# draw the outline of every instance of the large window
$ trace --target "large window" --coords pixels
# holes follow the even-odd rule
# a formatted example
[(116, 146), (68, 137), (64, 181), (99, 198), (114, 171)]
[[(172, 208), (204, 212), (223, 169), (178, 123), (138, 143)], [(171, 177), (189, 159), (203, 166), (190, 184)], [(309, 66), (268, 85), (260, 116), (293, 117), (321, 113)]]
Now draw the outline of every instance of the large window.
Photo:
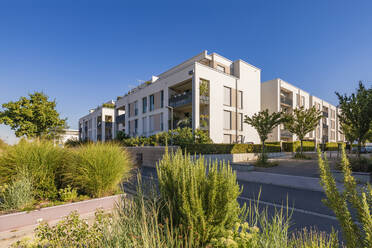
[(240, 113), (238, 115), (238, 129), (239, 131), (243, 131), (243, 115), (244, 114)]
[(163, 113), (161, 113), (160, 116), (160, 128), (162, 132), (164, 130), (164, 126)]
[(155, 98), (154, 100), (154, 95), (150, 95), (149, 97), (150, 105), (150, 111), (153, 111), (154, 109), (154, 105), (155, 101), (154, 103)]
[(137, 136), (138, 130), (138, 119), (135, 119), (135, 130), (134, 131)]
[(230, 130), (231, 128), (231, 111), (224, 111), (224, 129), (226, 129)]
[(143, 135), (145, 135), (146, 137), (147, 133), (147, 124), (146, 119), (148, 118), (144, 117), (142, 119), (142, 131)]
[(139, 115), (138, 114), (138, 101), (135, 101), (134, 104), (134, 108), (135, 116)]
[(241, 109), (243, 108), (243, 93), (242, 91), (238, 91), (237, 100), (237, 107)]
[(164, 106), (164, 92), (162, 89), (161, 94), (161, 106), (159, 107), (163, 108)]
[(225, 143), (230, 144), (231, 142), (231, 134), (224, 134), (223, 137), (223, 143)]
[(231, 88), (227, 87), (224, 87), (224, 105), (231, 106)]
[(147, 97), (144, 97), (142, 100), (143, 113), (146, 113), (147, 111)]
[(150, 133), (154, 131), (155, 128), (154, 117), (153, 115), (149, 117), (149, 131)]

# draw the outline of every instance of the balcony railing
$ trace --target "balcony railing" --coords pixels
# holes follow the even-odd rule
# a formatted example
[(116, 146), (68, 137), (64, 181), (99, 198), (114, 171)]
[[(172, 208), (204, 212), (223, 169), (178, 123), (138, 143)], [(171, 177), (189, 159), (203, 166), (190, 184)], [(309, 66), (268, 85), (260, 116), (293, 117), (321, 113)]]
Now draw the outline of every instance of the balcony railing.
[(201, 95), (200, 98), (200, 103), (203, 104), (209, 104), (209, 96), (207, 96)]
[(281, 96), (280, 99), (281, 103), (287, 105), (292, 106), (293, 102), (292, 99), (285, 97)]
[(192, 92), (190, 91), (191, 92), (186, 92), (182, 94), (171, 96), (171, 98), (169, 100), (169, 105), (174, 108), (186, 105), (192, 103)]
[(118, 115), (116, 118), (116, 122), (119, 123), (125, 123), (125, 114), (121, 114), (123, 115)]
[(328, 112), (324, 111), (323, 112), (323, 117), (328, 117)]

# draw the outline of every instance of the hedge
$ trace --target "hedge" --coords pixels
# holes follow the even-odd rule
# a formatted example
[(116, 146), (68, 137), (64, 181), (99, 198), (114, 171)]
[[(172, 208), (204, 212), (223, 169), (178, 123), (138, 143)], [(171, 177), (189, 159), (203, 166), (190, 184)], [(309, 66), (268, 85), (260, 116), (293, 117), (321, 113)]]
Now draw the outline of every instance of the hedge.
[[(282, 142), (283, 151), (286, 152), (299, 152), (301, 148), (301, 143), (300, 141), (297, 141), (293, 142)], [(315, 151), (315, 145), (314, 141), (303, 141), (303, 150), (304, 152), (309, 151)]]
[[(261, 144), (189, 144), (181, 147), (183, 151), (192, 154), (229, 154), (250, 153), (261, 153)], [(265, 146), (266, 152), (281, 152), (281, 148), (280, 145), (267, 144)]]

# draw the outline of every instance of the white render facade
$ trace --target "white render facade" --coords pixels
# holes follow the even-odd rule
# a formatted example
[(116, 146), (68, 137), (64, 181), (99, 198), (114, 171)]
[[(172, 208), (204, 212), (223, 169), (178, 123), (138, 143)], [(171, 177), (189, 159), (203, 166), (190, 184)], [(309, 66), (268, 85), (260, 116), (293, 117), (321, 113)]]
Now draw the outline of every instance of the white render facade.
[(161, 74), (144, 83), (116, 101), (115, 113), (116, 119), (115, 131), (122, 131), (131, 136), (149, 136), (159, 132), (171, 130), (171, 114), (173, 109), (173, 127), (177, 127), (177, 123), (184, 122), (194, 129), (207, 130), (213, 142), (218, 143), (253, 142), (258, 144), (259, 138), (255, 130), (250, 126), (243, 123), (244, 115), (252, 115), (260, 110), (260, 85), (260, 69), (253, 66), (241, 60), (232, 61), (215, 53), (209, 54), (205, 51)]
[[(114, 107), (115, 103), (114, 101), (109, 101), (103, 105), (96, 108), (90, 110), (89, 114), (79, 119), (79, 140), (90, 141), (96, 142), (99, 141), (103, 142), (105, 141), (112, 140), (115, 136), (115, 111)], [(111, 107), (104, 107), (104, 105), (109, 106)]]
[[(318, 125), (315, 131), (308, 133), (305, 138), (309, 140), (314, 140), (318, 143), (327, 142), (334, 142), (345, 141), (344, 137), (340, 131), (338, 116), (340, 110), (335, 106), (300, 89), (279, 78), (264, 82), (261, 85), (261, 110), (267, 109), (271, 112), (290, 111), (298, 107), (302, 106), (307, 109), (314, 106), (322, 112), (323, 116)], [(278, 126), (280, 127), (275, 128), (269, 136), (269, 141), (293, 141), (298, 140), (296, 136), (285, 130), (283, 125)]]

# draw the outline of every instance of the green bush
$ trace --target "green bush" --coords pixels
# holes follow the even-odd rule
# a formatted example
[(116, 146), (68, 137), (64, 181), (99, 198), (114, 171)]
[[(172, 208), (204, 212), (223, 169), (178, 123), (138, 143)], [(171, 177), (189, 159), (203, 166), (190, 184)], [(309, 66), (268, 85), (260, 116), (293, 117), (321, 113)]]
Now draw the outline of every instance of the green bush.
[(24, 177), (10, 183), (9, 185), (7, 184), (0, 186), (0, 210), (16, 210), (24, 208), (29, 206), (33, 203), (32, 186), (30, 181), (25, 177)]
[(21, 177), (29, 178), (33, 189), (34, 196), (38, 199), (54, 199), (58, 196), (58, 191), (57, 189), (61, 183), (60, 171), (71, 159), (68, 151), (56, 146), (54, 146), (52, 142), (44, 141), (34, 141), (30, 142), (22, 139), (17, 145), (9, 146), (0, 156), (0, 183), (9, 183)]
[[(284, 152), (299, 152), (301, 148), (301, 144), (300, 141), (296, 141), (292, 142), (282, 142), (282, 147)], [(314, 141), (303, 141), (303, 150), (304, 152), (309, 151), (315, 151), (315, 145)]]
[(129, 173), (132, 168), (132, 162), (130, 161), (129, 154), (122, 148), (120, 146), (113, 143), (97, 143), (93, 144), (87, 144), (74, 151), (74, 159), (65, 170), (64, 175), (67, 183), (78, 189), (83, 193), (93, 197), (102, 197), (117, 192), (121, 182), (129, 177)]
[(66, 188), (62, 189), (59, 190), (59, 194), (60, 200), (66, 202), (70, 202), (78, 198), (77, 190), (70, 187), (72, 186), (68, 185)]
[(175, 154), (168, 154), (167, 152), (157, 166), (157, 171), (160, 195), (161, 199), (165, 201), (169, 201), (169, 208), (165, 208), (163, 214), (167, 216), (172, 216), (174, 225), (180, 225), (190, 228), (198, 234), (196, 241), (201, 246), (208, 244), (214, 238), (221, 237), (226, 230), (230, 230), (236, 222), (240, 223), (245, 216), (245, 206), (241, 208), (237, 200), (238, 196), (241, 194), (241, 190), (236, 180), (236, 175), (228, 164), (213, 162), (209, 162), (207, 166), (203, 158), (194, 161), (188, 154), (184, 156), (179, 149)]
[[(260, 153), (262, 148), (260, 144), (186, 144), (188, 145), (181, 146), (182, 150), (188, 152), (186, 153), (195, 154), (227, 154), (250, 153)], [(280, 145), (276, 145), (268, 144), (266, 145), (265, 146), (266, 152), (280, 152), (281, 150)]]

